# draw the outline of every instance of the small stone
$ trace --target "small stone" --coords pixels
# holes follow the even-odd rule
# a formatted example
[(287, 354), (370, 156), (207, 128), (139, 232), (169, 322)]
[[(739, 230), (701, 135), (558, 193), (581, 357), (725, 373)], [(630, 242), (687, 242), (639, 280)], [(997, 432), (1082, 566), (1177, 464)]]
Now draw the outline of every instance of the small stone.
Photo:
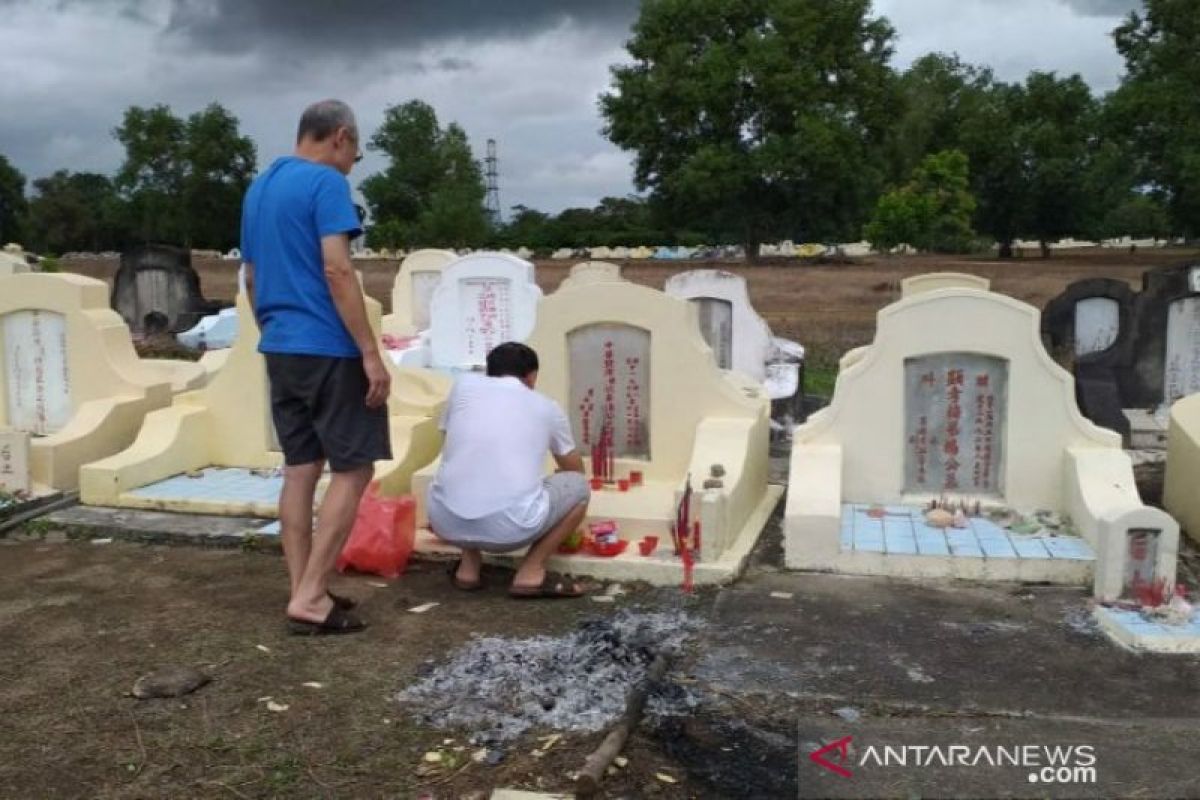
[(626, 594), (628, 593), (620, 583), (613, 583), (606, 587), (603, 593), (608, 596), (614, 597)]
[(659, 772), (661, 773), (655, 773), (655, 777), (660, 781), (664, 783), (671, 784), (675, 784), (678, 782), (676, 778), (668, 774)]
[(845, 721), (852, 723), (859, 721), (862, 715), (858, 709), (848, 706), (835, 709), (833, 713)]
[(627, 757), (623, 756), (618, 756), (613, 760), (616, 766), (623, 769), (628, 765), (629, 761)]
[(925, 517), (926, 523), (932, 527), (943, 529), (950, 527), (954, 521), (954, 514), (943, 509), (938, 508), (926, 512)]
[(132, 689), (132, 695), (138, 699), (178, 697), (192, 692), (210, 682), (209, 676), (191, 667), (168, 667), (138, 678)]
[(267, 710), (278, 713), (286, 712), (290, 707), (288, 704), (280, 703), (270, 700), (266, 704)]
[(723, 488), (724, 484), (722, 480), (715, 478), (707, 478), (703, 483), (703, 489), (707, 490)]
[(719, 464), (713, 464), (710, 468), (710, 476), (716, 478), (721, 478), (726, 475), (726, 471), (723, 465), (718, 463)]
[(272, 651), (266, 646), (258, 643), (255, 647), (262, 652), (266, 653), (270, 653)]

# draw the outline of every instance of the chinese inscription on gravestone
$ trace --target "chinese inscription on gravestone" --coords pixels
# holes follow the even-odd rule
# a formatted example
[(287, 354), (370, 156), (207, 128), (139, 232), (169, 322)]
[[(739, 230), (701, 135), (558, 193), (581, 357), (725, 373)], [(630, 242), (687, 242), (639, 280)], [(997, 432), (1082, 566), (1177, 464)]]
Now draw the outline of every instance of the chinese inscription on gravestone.
[(1003, 359), (969, 353), (947, 353), (905, 359), (905, 491), (912, 493), (948, 493), (970, 495), (998, 495), (1003, 493), (1004, 440), (1007, 400), (1007, 362)]
[(1182, 397), (1200, 391), (1200, 296), (1182, 298), (1171, 303), (1168, 314), (1164, 376), (1164, 403), (1169, 406)]
[(702, 297), (691, 300), (698, 305), (700, 327), (703, 338), (713, 351), (718, 365), (722, 369), (731, 369), (733, 360), (733, 307), (730, 301), (716, 298)]
[(9, 430), (0, 430), (0, 489), (10, 493), (30, 491), (29, 460), (29, 434), (23, 431)]
[(583, 449), (595, 444), (606, 427), (610, 430), (614, 457), (649, 459), (650, 455), (649, 422), (649, 401), (650, 335), (648, 331), (630, 326), (614, 324), (596, 324), (577, 329), (568, 335), (571, 415), (574, 435)]
[(510, 283), (507, 279), (487, 278), (472, 278), (461, 281), (462, 290), (461, 297), (464, 314), (462, 318), (467, 360), (482, 363), (491, 349), (509, 339), (511, 334), (511, 320)]
[(68, 422), (72, 414), (65, 320), (61, 314), (37, 310), (10, 313), (4, 317), (3, 333), (8, 409), (7, 420), (10, 427), (37, 435), (46, 435), (56, 432)]

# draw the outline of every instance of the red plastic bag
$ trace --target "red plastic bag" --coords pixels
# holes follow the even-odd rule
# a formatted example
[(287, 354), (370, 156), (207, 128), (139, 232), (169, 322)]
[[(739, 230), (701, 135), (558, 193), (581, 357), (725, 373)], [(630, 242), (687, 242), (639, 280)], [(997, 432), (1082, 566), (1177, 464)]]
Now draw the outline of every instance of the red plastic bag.
[(337, 569), (342, 572), (350, 569), (394, 579), (404, 572), (413, 549), (415, 536), (415, 498), (407, 495), (398, 497), (379, 497), (377, 484), (371, 484), (361, 499), (352, 531), (337, 561)]

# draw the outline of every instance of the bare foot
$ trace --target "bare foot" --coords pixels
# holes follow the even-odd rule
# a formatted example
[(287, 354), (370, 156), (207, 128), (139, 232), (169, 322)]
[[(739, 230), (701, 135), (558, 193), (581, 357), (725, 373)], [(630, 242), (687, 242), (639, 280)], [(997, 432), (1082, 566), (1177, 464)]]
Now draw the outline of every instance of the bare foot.
[(287, 616), (292, 619), (318, 623), (324, 622), (328, 617), (334, 606), (333, 600), (327, 595), (322, 595), (319, 601), (314, 604), (304, 604), (294, 600), (287, 605)]

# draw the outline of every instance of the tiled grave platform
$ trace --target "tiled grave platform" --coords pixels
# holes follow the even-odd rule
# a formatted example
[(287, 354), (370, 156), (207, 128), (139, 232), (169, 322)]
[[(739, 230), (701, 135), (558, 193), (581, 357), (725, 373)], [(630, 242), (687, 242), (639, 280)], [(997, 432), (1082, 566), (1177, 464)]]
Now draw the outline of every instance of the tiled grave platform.
[(1181, 625), (1170, 625), (1144, 618), (1138, 611), (1100, 606), (1095, 608), (1095, 616), (1102, 629), (1118, 642), (1133, 649), (1167, 653), (1200, 653), (1200, 611), (1195, 611), (1189, 623)]
[(1082, 584), (1090, 582), (1096, 554), (1085, 540), (1074, 536), (1026, 535), (1011, 532), (984, 518), (970, 518), (968, 528), (937, 529), (925, 523), (922, 509), (910, 506), (887, 506), (883, 518), (868, 516), (869, 505), (847, 503), (842, 506), (838, 571), (911, 577), (947, 577), (980, 580), (1008, 580)]
[(198, 473), (179, 475), (124, 493), (121, 497), (122, 505), (126, 507), (204, 514), (243, 515), (273, 517), (278, 514), (278, 499), (283, 481), (282, 475), (276, 471), (250, 470), (243, 468), (229, 468), (209, 467)]

